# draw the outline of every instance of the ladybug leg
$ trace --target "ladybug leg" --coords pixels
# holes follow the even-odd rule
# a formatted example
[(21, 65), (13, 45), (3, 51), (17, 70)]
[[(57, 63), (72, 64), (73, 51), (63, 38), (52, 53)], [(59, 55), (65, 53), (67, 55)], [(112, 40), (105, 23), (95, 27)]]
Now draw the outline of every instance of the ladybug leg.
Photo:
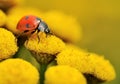
[(36, 29), (30, 33), (32, 34), (36, 32), (38, 40), (38, 44), (40, 42), (40, 38), (38, 34), (40, 31), (41, 30)]
[(40, 38), (38, 34), (37, 33), (38, 43), (40, 42)]
[(40, 38), (38, 34), (40, 30), (35, 29), (35, 30), (31, 32), (31, 34), (35, 33), (37, 30), (37, 32), (38, 44), (40, 42)]
[(51, 32), (47, 33), (46, 32), (46, 37), (50, 36), (51, 35), (55, 35)]
[(55, 35), (51, 32), (49, 33), (47, 34), (49, 35)]
[(38, 34), (40, 31), (41, 30), (37, 30), (37, 32), (38, 44), (40, 42), (40, 38)]
[(35, 33), (36, 30), (35, 30), (31, 32), (31, 34)]

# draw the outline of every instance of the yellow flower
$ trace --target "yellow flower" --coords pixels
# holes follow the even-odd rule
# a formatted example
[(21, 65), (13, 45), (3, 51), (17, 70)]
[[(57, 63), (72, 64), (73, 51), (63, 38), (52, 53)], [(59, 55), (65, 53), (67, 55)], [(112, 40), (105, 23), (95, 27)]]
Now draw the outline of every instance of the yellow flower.
[(82, 35), (82, 29), (78, 22), (77, 21), (75, 17), (68, 15), (65, 14), (61, 12), (57, 11), (49, 11), (51, 12), (47, 12), (44, 16), (44, 19), (45, 21), (48, 25), (52, 31), (54, 33), (59, 37), (66, 41), (71, 42), (77, 42), (81, 39)]
[(6, 17), (5, 13), (1, 10), (0, 11), (0, 26), (1, 26), (5, 25), (6, 21)]
[(104, 81), (110, 81), (114, 79), (115, 79), (116, 76), (115, 71), (113, 67), (109, 61), (109, 60), (104, 59), (104, 57), (102, 56), (96, 55), (98, 54), (90, 53), (89, 57), (88, 55), (88, 61), (89, 59), (88, 63), (89, 63), (92, 70), (93, 71), (88, 72), (88, 73), (93, 75), (99, 79), (103, 80)]
[(82, 74), (76, 69), (68, 66), (63, 66), (65, 65), (61, 66), (60, 65), (56, 66), (53, 66), (47, 69), (47, 71), (45, 73), (45, 84), (86, 84), (86, 80)]
[(41, 14), (40, 10), (35, 9), (31, 8), (26, 8), (14, 7), (16, 8), (12, 8), (12, 9), (8, 11), (8, 15), (6, 24), (7, 28), (8, 29), (13, 32), (13, 33), (18, 34), (21, 32), (17, 30), (17, 28), (16, 30), (17, 24), (22, 17), (26, 15), (34, 15), (40, 17), (42, 17), (42, 12)]
[(8, 59), (0, 63), (0, 84), (38, 84), (39, 76), (39, 74), (37, 70), (33, 65), (28, 62), (21, 59)]
[(32, 50), (33, 55), (34, 53), (36, 57), (37, 55), (37, 59), (44, 61), (43, 60), (41, 56), (45, 57), (46, 58), (45, 61), (50, 60), (47, 58), (51, 57), (49, 58), (53, 57), (54, 58), (56, 57), (52, 55), (55, 55), (60, 52), (65, 48), (65, 45), (63, 41), (57, 37), (53, 35), (47, 35), (46, 37), (46, 34), (42, 32), (39, 32), (39, 38), (38, 38), (36, 33), (31, 36), (25, 43), (26, 48), (30, 50), (31, 52)]
[(12, 55), (16, 54), (15, 53), (18, 49), (17, 44), (17, 40), (13, 34), (9, 31), (3, 28), (0, 28), (0, 60), (8, 58), (13, 56)]
[(46, 37), (46, 34), (42, 32), (41, 32), (38, 34), (40, 38), (40, 42), (38, 39), (39, 39), (36, 34), (35, 37), (33, 36), (30, 37), (28, 41), (26, 41), (25, 45), (29, 50), (34, 51), (39, 53), (43, 53), (52, 54), (53, 55), (58, 53), (62, 51), (65, 47), (65, 45), (63, 41), (57, 37), (53, 35), (47, 35)]
[(88, 61), (87, 57), (88, 53), (83, 50), (78, 48), (75, 46), (71, 45), (67, 45), (66, 49), (61, 52), (56, 56), (58, 58), (56, 58), (58, 65), (69, 65), (76, 68), (83, 73), (86, 71), (89, 71), (90, 67), (88, 69), (88, 66), (86, 66)]
[(86, 51), (80, 50), (79, 48), (79, 50), (73, 46), (70, 46), (68, 47), (63, 51), (57, 55), (57, 60), (56, 58), (58, 65), (68, 65), (73, 67), (77, 69), (81, 72), (85, 74), (89, 74), (94, 76), (98, 79), (102, 81), (109, 81), (114, 79), (115, 77), (115, 72), (113, 67), (108, 60), (106, 60), (102, 57), (98, 55), (93, 53), (89, 53)]

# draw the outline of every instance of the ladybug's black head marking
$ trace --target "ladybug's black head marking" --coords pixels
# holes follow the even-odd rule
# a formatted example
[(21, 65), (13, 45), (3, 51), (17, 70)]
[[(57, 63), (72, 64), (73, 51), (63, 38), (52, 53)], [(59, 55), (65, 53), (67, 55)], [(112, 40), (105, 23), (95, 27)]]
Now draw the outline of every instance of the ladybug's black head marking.
[(37, 29), (42, 32), (45, 32), (46, 34), (50, 33), (50, 29), (49, 29), (47, 24), (45, 22), (41, 21)]
[(47, 28), (43, 31), (47, 34), (51, 33), (50, 32), (50, 29), (48, 28)]

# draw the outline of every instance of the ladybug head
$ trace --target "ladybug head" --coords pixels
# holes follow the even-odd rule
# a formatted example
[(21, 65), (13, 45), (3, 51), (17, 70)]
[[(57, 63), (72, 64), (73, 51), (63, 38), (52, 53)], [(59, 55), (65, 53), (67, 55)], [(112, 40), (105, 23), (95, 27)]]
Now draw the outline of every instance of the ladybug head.
[(38, 27), (38, 30), (42, 32), (46, 32), (44, 33), (49, 34), (50, 32), (50, 28), (49, 30), (48, 26), (45, 22), (41, 21)]

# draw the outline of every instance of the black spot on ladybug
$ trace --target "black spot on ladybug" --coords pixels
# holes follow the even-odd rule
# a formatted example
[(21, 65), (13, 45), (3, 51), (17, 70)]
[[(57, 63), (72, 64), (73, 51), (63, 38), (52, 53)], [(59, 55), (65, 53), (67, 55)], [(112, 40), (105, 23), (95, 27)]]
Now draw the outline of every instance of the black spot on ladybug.
[(26, 16), (25, 19), (27, 20), (29, 17), (30, 16)]
[(28, 24), (26, 24), (26, 28), (29, 28), (31, 26)]

